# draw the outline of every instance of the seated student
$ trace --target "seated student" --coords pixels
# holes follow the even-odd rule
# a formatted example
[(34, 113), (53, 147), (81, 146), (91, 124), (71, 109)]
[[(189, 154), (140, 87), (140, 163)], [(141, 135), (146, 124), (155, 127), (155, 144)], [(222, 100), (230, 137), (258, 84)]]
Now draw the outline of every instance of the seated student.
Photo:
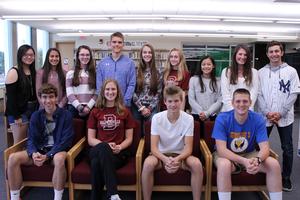
[(54, 169), (52, 181), (54, 188), (54, 200), (61, 200), (66, 179), (66, 174), (65, 161), (67, 156), (66, 152), (71, 145), (73, 137), (72, 118), (71, 113), (64, 109), (58, 107), (57, 103), (57, 91), (56, 87), (50, 84), (43, 84), (39, 90), (38, 95), (41, 100), (42, 105), (44, 109), (39, 110), (34, 112), (30, 120), (29, 135), (27, 145), (27, 150), (25, 150), (11, 154), (8, 161), (8, 166), (7, 173), (11, 196), (11, 200), (19, 200), (20, 193), (20, 189), (22, 185), (22, 180), (21, 165), (29, 165), (33, 164), (40, 167), (46, 163), (50, 162), (54, 165)]
[(199, 200), (201, 197), (201, 189), (203, 177), (202, 166), (200, 160), (192, 155), (194, 122), (192, 116), (180, 110), (183, 99), (182, 90), (177, 86), (169, 86), (164, 89), (164, 101), (168, 110), (155, 114), (152, 119), (151, 130), (151, 154), (145, 159), (142, 172), (142, 187), (144, 200), (150, 200), (151, 197), (154, 180), (153, 174), (155, 170), (163, 168), (170, 174), (175, 173), (180, 168), (191, 172), (191, 184), (194, 200)]
[(135, 125), (135, 122), (130, 112), (124, 105), (120, 87), (116, 81), (108, 78), (103, 84), (94, 108), (91, 113), (87, 122), (88, 130), (88, 143), (91, 147), (89, 154), (91, 163), (92, 185), (91, 200), (98, 200), (102, 198), (102, 191), (105, 184), (107, 191), (107, 195), (110, 200), (120, 200), (117, 189), (116, 170), (126, 164), (129, 156), (129, 152), (128, 148), (131, 144), (133, 140), (133, 129)]
[[(256, 174), (260, 172), (266, 173), (266, 179), (267, 187), (269, 191), (271, 200), (282, 200), (282, 195), (281, 172), (280, 166), (277, 160), (269, 156), (269, 146), (267, 132), (265, 125), (265, 121), (262, 116), (250, 110), (249, 111), (251, 105), (250, 92), (246, 89), (241, 88), (234, 91), (232, 102), (233, 110), (219, 114), (215, 122), (212, 137), (216, 139), (216, 152), (214, 152), (214, 163), (217, 168), (217, 179), (218, 195), (220, 200), (231, 200), (231, 173), (238, 173), (242, 170), (246, 170), (250, 174)], [(255, 147), (257, 143), (260, 150), (256, 152)]]

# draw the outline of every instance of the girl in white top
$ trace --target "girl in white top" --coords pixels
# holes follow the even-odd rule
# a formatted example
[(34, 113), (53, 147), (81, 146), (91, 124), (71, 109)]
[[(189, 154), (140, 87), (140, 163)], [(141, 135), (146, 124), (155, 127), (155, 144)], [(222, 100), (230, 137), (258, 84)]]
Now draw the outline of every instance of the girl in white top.
[(195, 119), (200, 119), (202, 122), (210, 117), (214, 117), (220, 109), (222, 104), (221, 97), (221, 93), (220, 84), (215, 75), (215, 63), (214, 59), (210, 56), (204, 56), (200, 61), (200, 66), (198, 70), (197, 75), (195, 75), (190, 79), (189, 84), (188, 99), (192, 110), (191, 112)]
[(236, 46), (232, 59), (232, 64), (228, 67), (223, 70), (221, 76), (221, 87), (222, 99), (223, 105), (221, 111), (228, 111), (233, 109), (231, 102), (233, 93), (236, 89), (240, 88), (244, 88), (250, 91), (252, 103), (250, 109), (253, 110), (258, 94), (259, 83), (258, 74), (257, 70), (251, 67), (251, 56), (250, 49), (246, 45), (240, 44)]

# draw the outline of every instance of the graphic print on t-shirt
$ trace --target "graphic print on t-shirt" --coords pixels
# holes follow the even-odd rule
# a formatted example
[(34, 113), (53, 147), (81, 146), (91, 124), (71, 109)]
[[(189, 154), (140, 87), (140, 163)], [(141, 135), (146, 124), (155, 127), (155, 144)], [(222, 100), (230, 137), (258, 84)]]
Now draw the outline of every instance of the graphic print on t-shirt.
[(117, 120), (116, 116), (113, 114), (105, 114), (104, 116), (104, 120), (100, 120), (100, 124), (104, 131), (105, 130), (115, 130), (120, 124), (120, 120)]
[(176, 76), (174, 76), (170, 75), (167, 80), (168, 82), (168, 84), (172, 84), (177, 86), (178, 85), (178, 81)]
[(240, 153), (244, 152), (247, 148), (249, 144), (248, 143), (247, 137), (250, 138), (250, 132), (239, 132), (241, 133), (236, 132), (232, 132), (231, 131), (230, 136), (232, 139), (231, 143), (230, 144), (231, 150), (236, 153)]

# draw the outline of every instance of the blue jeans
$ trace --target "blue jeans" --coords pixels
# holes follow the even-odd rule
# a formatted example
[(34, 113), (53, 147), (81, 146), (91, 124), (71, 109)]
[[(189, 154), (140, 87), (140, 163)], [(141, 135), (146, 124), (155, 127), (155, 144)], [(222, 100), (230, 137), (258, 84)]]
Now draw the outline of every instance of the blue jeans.
[[(291, 174), (292, 170), (293, 162), (293, 145), (292, 134), (293, 124), (291, 124), (285, 127), (278, 127), (277, 125), (277, 130), (278, 130), (281, 143), (281, 148), (283, 152), (282, 175), (282, 177), (285, 178), (289, 178)], [(267, 127), (267, 131), (268, 135), (269, 136), (272, 130), (273, 126), (269, 126), (271, 127)]]
[(141, 129), (141, 137), (145, 136), (144, 135), (144, 122), (145, 122), (152, 119), (153, 115), (157, 113), (158, 111), (157, 107), (153, 109), (150, 116), (148, 117), (144, 117), (141, 113), (140, 111), (139, 113), (137, 106), (133, 103), (132, 102), (131, 111), (132, 113), (134, 118), (139, 121), (140, 121)]

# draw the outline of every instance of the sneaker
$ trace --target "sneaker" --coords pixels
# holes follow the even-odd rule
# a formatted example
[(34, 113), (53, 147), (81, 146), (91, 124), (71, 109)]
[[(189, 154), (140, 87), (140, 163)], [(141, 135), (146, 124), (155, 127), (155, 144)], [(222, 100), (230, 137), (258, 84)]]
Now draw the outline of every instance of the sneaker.
[(282, 190), (286, 192), (291, 192), (293, 188), (292, 185), (290, 178), (283, 178), (282, 181)]
[(116, 195), (111, 195), (110, 200), (121, 200), (121, 199), (118, 194), (114, 194)]

